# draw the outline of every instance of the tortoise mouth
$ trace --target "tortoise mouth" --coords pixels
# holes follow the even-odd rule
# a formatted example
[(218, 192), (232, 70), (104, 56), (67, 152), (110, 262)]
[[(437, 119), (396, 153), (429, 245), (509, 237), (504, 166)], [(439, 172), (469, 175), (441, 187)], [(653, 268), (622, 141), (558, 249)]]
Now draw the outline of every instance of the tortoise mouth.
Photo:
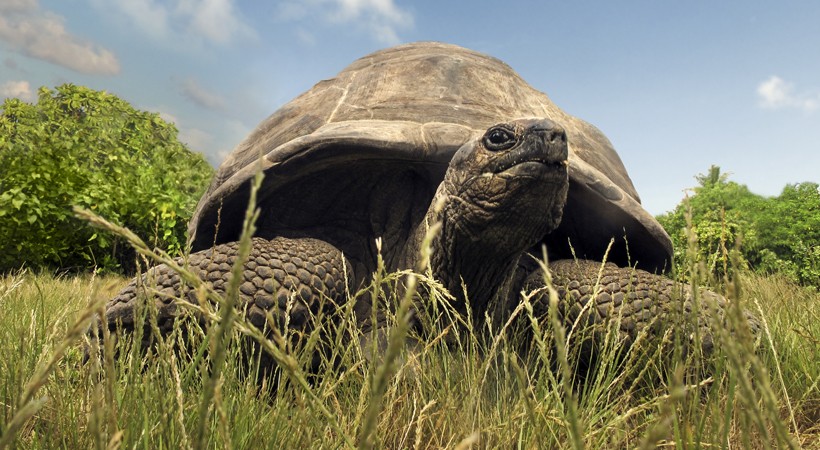
[(549, 180), (557, 180), (566, 179), (568, 170), (568, 165), (566, 161), (552, 162), (539, 159), (531, 159), (516, 162), (508, 165), (506, 167), (494, 172), (495, 175), (505, 178), (535, 178)]
[(566, 172), (568, 166), (568, 162), (566, 158), (556, 158), (550, 154), (554, 152), (540, 151), (534, 151), (524, 152), (518, 151), (507, 154), (495, 163), (491, 170), (494, 174), (500, 174), (515, 169), (515, 172), (523, 171), (527, 172), (546, 171), (562, 171)]
[(492, 172), (497, 173), (505, 172), (514, 168), (521, 168), (547, 170), (556, 170), (565, 169), (568, 165), (567, 160), (555, 161), (551, 161), (545, 158), (532, 157), (534, 158), (518, 160), (518, 159), (506, 162), (499, 163)]

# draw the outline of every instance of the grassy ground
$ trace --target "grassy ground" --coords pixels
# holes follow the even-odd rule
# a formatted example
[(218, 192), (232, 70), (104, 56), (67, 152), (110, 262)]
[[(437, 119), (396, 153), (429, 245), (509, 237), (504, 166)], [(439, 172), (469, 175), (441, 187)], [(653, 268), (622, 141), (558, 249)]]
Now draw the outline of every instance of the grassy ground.
[[(125, 346), (117, 357), (94, 358), (83, 366), (83, 334), (91, 313), (125, 283), (120, 278), (56, 277), (45, 274), (21, 273), (0, 278), (0, 447), (31, 448), (542, 448), (820, 448), (820, 295), (777, 278), (743, 275), (728, 291), (765, 320), (764, 332), (756, 351), (744, 333), (717, 333), (718, 353), (706, 363), (696, 352), (685, 358), (673, 340), (661, 349), (649, 339), (619, 359), (612, 355), (618, 348), (614, 338), (604, 347), (600, 360), (581, 381), (571, 381), (579, 371), (573, 337), (543, 321), (523, 337), (509, 329), (472, 333), (468, 328), (439, 326), (413, 353), (406, 353), (404, 321), (399, 313), (385, 358), (371, 361), (343, 334), (350, 331), (348, 311), (327, 320), (326, 335), (340, 364), (322, 366), (318, 380), (304, 370), (311, 351), (291, 351), (287, 338), (264, 341), (284, 367), (276, 394), (258, 385), (250, 367), (240, 363), (240, 345), (224, 345), (223, 334), (239, 341), (239, 333), (254, 334), (240, 318), (225, 318), (226, 308), (216, 311), (229, 326), (187, 330), (188, 337), (173, 336), (149, 356)], [(447, 297), (432, 284), (426, 286), (434, 300), (443, 304)], [(373, 289), (388, 286), (393, 274)], [(173, 351), (173, 340), (188, 351)], [(530, 352), (520, 353), (525, 338)], [(529, 324), (525, 308), (518, 313)]]
[[(260, 332), (235, 314), (236, 287), (230, 288), (223, 300), (183, 270), (183, 278), (198, 290), (200, 306), (188, 305), (209, 323), (205, 331), (190, 321), (184, 329), (177, 320), (174, 331), (145, 353), (128, 338), (105, 333), (101, 340), (102, 351), (84, 336), (92, 317), (125, 281), (90, 277), (64, 278), (25, 273), (0, 277), (0, 449), (10, 445), (21, 448), (569, 448), (820, 448), (820, 295), (777, 279), (742, 275), (726, 286), (725, 293), (732, 301), (725, 325), (714, 330), (715, 353), (706, 357), (670, 322), (658, 337), (643, 335), (626, 352), (616, 332), (598, 334), (597, 363), (584, 367), (583, 331), (563, 328), (554, 317), (533, 317), (527, 297), (505, 325), (475, 329), (448, 307), (448, 294), (426, 276), (378, 273), (366, 291), (384, 307), (390, 325), (383, 352), (374, 357), (349, 336), (357, 332), (352, 307), (337, 308), (334, 314), (315, 318), (316, 330), (305, 336)], [(275, 360), (280, 371), (258, 384), (258, 364), (241, 363), (251, 342)], [(407, 311), (420, 297), (425, 304), (418, 316), (425, 333), (414, 347), (405, 344), (412, 336)], [(757, 340), (741, 320), (743, 307), (757, 312), (764, 324)], [(127, 237), (142, 255), (150, 252), (132, 234), (89, 215), (83, 217)], [(248, 250), (253, 232), (253, 211), (248, 211), (239, 255)], [(403, 281), (410, 287), (399, 297), (391, 287)], [(317, 370), (308, 370), (317, 353), (324, 357)], [(84, 346), (90, 346), (90, 360), (82, 365)]]

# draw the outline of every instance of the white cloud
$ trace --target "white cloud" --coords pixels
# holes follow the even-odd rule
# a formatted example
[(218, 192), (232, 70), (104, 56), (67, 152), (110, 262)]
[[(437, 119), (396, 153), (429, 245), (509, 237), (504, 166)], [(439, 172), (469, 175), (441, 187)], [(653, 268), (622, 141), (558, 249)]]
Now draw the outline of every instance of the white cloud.
[(204, 116), (197, 114), (190, 115), (164, 104), (142, 107), (143, 110), (157, 112), (164, 121), (174, 123), (178, 131), (178, 140), (185, 144), (193, 151), (203, 153), (211, 163), (217, 166), (230, 154), (234, 147), (246, 137), (253, 128), (236, 119), (225, 118), (224, 115), (216, 115)]
[(190, 17), (190, 28), (212, 42), (223, 44), (230, 42), (235, 37), (248, 37), (254, 34), (250, 26), (240, 19), (234, 7), (232, 0), (180, 0), (178, 11), (182, 14)]
[(169, 21), (169, 13), (165, 6), (152, 0), (128, 0), (116, 1), (100, 2), (107, 5), (113, 4), (120, 8), (125, 15), (141, 30), (146, 34), (154, 38), (161, 39), (166, 38), (169, 33), (170, 28)]
[(235, 119), (220, 123), (213, 127), (208, 128), (209, 131), (202, 130), (202, 124), (192, 127), (177, 124), (179, 131), (179, 140), (184, 143), (193, 151), (204, 153), (213, 164), (218, 165), (228, 156), (236, 145), (249, 133), (251, 129)]
[(0, 41), (4, 41), (13, 50), (28, 56), (41, 59), (71, 69), (80, 73), (110, 75), (119, 73), (120, 67), (117, 58), (111, 51), (77, 36), (65, 29), (62, 17), (40, 8), (35, 0), (1, 0), (0, 9)]
[(302, 1), (287, 1), (279, 4), (277, 18), (282, 21), (308, 20), (316, 14), (321, 15), (325, 21), (340, 24), (352, 24), (362, 28), (381, 43), (391, 45), (400, 42), (398, 34), (399, 30), (412, 28), (414, 21), (413, 14), (397, 6), (393, 0), (306, 0)]
[(38, 8), (37, 0), (4, 0), (0, 5), (0, 12), (9, 13), (16, 13), (34, 10)]
[(795, 93), (793, 84), (788, 82), (777, 76), (773, 76), (758, 85), (757, 92), (761, 107), (769, 109), (794, 108), (809, 112), (816, 110), (820, 105), (820, 94), (800, 93)]
[(237, 38), (255, 37), (253, 29), (241, 18), (235, 6), (235, 0), (90, 0), (98, 9), (109, 11), (113, 8), (126, 17), (138, 30), (155, 39), (162, 40), (183, 38), (193, 34), (211, 43), (226, 44)]
[(168, 123), (176, 125), (180, 122), (176, 115), (168, 112), (163, 108), (147, 108), (148, 111), (154, 111), (158, 113), (161, 119)]
[(205, 89), (193, 78), (189, 78), (179, 84), (182, 95), (198, 105), (208, 109), (217, 110), (225, 110), (227, 103), (223, 97), (216, 93)]
[(199, 152), (205, 152), (210, 143), (213, 141), (213, 136), (207, 132), (196, 128), (181, 128), (179, 132), (179, 140), (188, 146), (191, 150)]
[(29, 102), (33, 100), (35, 96), (28, 81), (9, 81), (0, 85), (0, 98), (18, 98), (23, 101)]

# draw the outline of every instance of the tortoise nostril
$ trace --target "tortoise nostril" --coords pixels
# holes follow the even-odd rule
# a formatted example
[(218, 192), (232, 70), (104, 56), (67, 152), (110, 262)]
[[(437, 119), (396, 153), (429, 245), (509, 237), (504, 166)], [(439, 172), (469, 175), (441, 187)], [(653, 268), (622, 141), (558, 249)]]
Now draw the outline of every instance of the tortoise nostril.
[(548, 132), (547, 137), (547, 141), (552, 144), (566, 142), (566, 133), (562, 130), (552, 130)]

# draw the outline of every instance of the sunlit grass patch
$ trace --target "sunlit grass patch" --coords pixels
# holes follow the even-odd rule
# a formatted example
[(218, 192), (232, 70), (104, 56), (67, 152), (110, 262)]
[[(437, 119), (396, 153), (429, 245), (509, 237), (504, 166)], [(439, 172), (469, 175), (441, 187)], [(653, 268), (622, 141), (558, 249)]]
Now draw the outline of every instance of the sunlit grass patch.
[[(714, 352), (704, 355), (683, 330), (698, 330), (696, 313), (661, 324), (660, 332), (640, 334), (626, 347), (616, 322), (593, 330), (560, 321), (551, 308), (546, 316), (534, 314), (529, 291), (511, 313), (488, 319), (460, 316), (451, 305), (452, 297), (421, 265), (414, 271), (387, 273), (381, 263), (375, 277), (332, 313), (315, 316), (316, 326), (296, 341), (286, 330), (260, 330), (235, 311), (229, 288), (227, 301), (190, 274), (183, 275), (206, 302), (184, 305), (192, 313), (188, 319), (176, 321), (171, 332), (159, 337), (148, 307), (140, 315), (150, 325), (127, 335), (103, 332), (96, 340), (84, 335), (91, 318), (125, 281), (113, 278), (63, 277), (23, 272), (0, 277), (0, 446), (14, 445), (20, 448), (350, 448), (653, 448), (660, 447), (807, 448), (818, 445), (820, 295), (775, 277), (745, 275), (718, 286), (730, 299), (723, 324), (713, 332)], [(387, 324), (373, 342), (381, 351), (360, 344), (363, 333), (351, 306), (364, 295), (374, 300)], [(743, 308), (754, 310), (761, 320), (761, 332), (754, 336), (744, 322)], [(264, 360), (275, 361), (275, 370), (260, 377)], [(154, 333), (152, 345), (144, 347), (142, 333)], [(591, 335), (595, 346), (583, 345)]]
[[(54, 277), (46, 274), (22, 273), (3, 277), (0, 283), (0, 371), (4, 443), (24, 448), (85, 448), (151, 446), (194, 449), (204, 397), (210, 394), (214, 412), (204, 421), (205, 446), (212, 448), (243, 448), (248, 446), (333, 448), (363, 445), (367, 438), (377, 448), (519, 447), (530, 448), (653, 448), (658, 445), (764, 448), (817, 445), (818, 381), (818, 297), (778, 278), (753, 276), (740, 280), (745, 305), (760, 305), (767, 331), (755, 355), (730, 354), (738, 345), (723, 345), (732, 335), (720, 336), (710, 373), (692, 371), (697, 362), (685, 359), (671, 363), (639, 345), (624, 356), (615, 339), (602, 347), (599, 362), (575, 385), (555, 358), (555, 330), (547, 327), (538, 331), (545, 342), (534, 359), (521, 354), (516, 334), (476, 338), (482, 332), (465, 327), (457, 332), (443, 320), (434, 330), (427, 330), (418, 345), (398, 348), (393, 370), (385, 370), (382, 360), (370, 360), (346, 334), (325, 334), (342, 362), (323, 364), (317, 377), (303, 386), (285, 371), (266, 383), (279, 383), (275, 391), (259, 385), (243, 360), (242, 345), (226, 345), (224, 368), (212, 394), (204, 387), (212, 372), (212, 351), (198, 351), (208, 344), (207, 330), (192, 329), (183, 342), (191, 347), (180, 353), (167, 344), (147, 353), (121, 339), (119, 358), (83, 364), (79, 335), (69, 333), (90, 302), (109, 297), (122, 282), (116, 279)], [(384, 274), (382, 294), (389, 296), (400, 274)], [(446, 305), (446, 294), (432, 283), (425, 288)], [(566, 367), (574, 378), (576, 355), (568, 348)], [(42, 384), (24, 405), (20, 402), (31, 383)], [(60, 351), (62, 355), (43, 378), (43, 369)], [(235, 330), (230, 340), (249, 339)], [(420, 285), (431, 282), (422, 275), (417, 278)]]

